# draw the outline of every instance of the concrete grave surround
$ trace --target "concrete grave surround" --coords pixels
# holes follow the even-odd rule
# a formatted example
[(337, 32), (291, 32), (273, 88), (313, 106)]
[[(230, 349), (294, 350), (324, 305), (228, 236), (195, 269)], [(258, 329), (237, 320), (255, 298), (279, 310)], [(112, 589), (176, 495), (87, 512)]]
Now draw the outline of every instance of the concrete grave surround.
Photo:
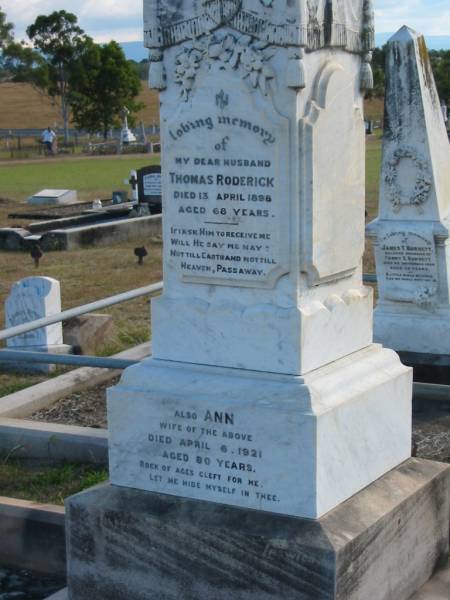
[(77, 190), (71, 190), (45, 189), (28, 198), (28, 204), (35, 205), (47, 205), (70, 204), (78, 202)]
[(367, 227), (374, 243), (379, 290), (379, 298), (375, 312), (374, 339), (396, 350), (426, 354), (450, 354), (450, 254), (449, 250), (450, 204), (450, 147), (424, 38), (409, 28), (403, 27), (389, 42), (387, 61), (387, 84), (385, 100), (385, 128), (378, 218)]
[[(5, 322), (6, 328), (12, 327), (62, 312), (61, 311), (61, 295), (59, 281), (48, 277), (37, 276), (23, 279), (14, 284), (5, 302)], [(7, 339), (7, 348), (14, 350), (29, 350), (54, 353), (66, 353), (70, 352), (70, 346), (63, 343), (62, 323), (56, 323), (51, 325)], [(54, 366), (45, 364), (5, 363), (6, 365), (16, 369), (49, 372), (54, 370)]]

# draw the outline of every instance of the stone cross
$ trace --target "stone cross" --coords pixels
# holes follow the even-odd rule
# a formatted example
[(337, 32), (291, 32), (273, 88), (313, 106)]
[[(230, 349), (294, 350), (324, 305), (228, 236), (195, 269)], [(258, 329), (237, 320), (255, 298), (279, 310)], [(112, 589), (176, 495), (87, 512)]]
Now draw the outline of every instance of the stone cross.
[(122, 124), (121, 139), (121, 143), (127, 144), (137, 141), (135, 136), (128, 126), (128, 116), (130, 115), (130, 111), (127, 107), (123, 107), (120, 113), (123, 122)]
[(125, 179), (124, 182), (130, 184), (132, 188), (132, 202), (139, 202), (139, 201), (138, 178), (136, 170), (132, 170), (130, 173), (129, 179)]

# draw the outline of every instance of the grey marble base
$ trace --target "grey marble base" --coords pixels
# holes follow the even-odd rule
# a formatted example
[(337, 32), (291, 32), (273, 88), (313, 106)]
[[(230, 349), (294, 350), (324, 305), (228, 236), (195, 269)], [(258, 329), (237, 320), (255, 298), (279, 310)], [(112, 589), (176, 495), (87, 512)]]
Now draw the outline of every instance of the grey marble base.
[(117, 487), (106, 484), (72, 497), (67, 501), (68, 587), (70, 600), (306, 600), (408, 600), (447, 559), (449, 518), (450, 466), (419, 459), (410, 459), (317, 521), (288, 517)]
[(399, 351), (398, 354), (403, 364), (413, 368), (414, 381), (418, 382), (439, 384), (444, 385), (450, 385), (450, 355), (444, 355)]

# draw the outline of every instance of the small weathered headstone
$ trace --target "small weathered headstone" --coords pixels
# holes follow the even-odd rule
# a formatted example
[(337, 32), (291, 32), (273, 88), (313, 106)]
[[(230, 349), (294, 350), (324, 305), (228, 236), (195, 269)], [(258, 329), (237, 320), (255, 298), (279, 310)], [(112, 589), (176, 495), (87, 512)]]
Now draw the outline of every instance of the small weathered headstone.
[(161, 171), (161, 166), (157, 165), (153, 165), (142, 168), (137, 171), (138, 186), (139, 202), (148, 204), (152, 212), (161, 211), (162, 194)]
[(126, 203), (128, 200), (128, 192), (125, 190), (116, 190), (112, 192), (112, 204), (117, 204)]
[[(14, 284), (10, 293), (5, 302), (5, 326), (8, 328), (56, 314), (61, 312), (61, 300), (60, 285), (57, 280), (47, 277), (38, 276), (26, 278)], [(7, 347), (12, 350), (26, 350), (53, 353), (68, 353), (71, 348), (63, 343), (62, 324), (56, 323), (7, 339)], [(13, 365), (15, 369), (49, 372), (52, 370), (52, 365), (18, 363)]]
[(374, 317), (374, 335), (376, 340), (393, 349), (418, 355), (450, 355), (450, 258), (448, 251), (450, 216), (450, 149), (440, 103), (424, 38), (407, 27), (403, 27), (389, 40), (386, 65), (385, 128), (383, 142), (382, 169), (378, 218), (368, 226), (368, 232), (374, 241), (379, 297)]

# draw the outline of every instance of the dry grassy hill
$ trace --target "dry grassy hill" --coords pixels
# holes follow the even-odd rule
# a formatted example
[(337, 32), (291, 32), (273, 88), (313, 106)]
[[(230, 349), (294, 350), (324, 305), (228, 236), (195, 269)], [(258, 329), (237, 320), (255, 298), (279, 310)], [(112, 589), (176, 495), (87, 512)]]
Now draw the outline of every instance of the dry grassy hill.
[[(54, 126), (63, 125), (58, 106), (49, 97), (28, 84), (10, 83), (1, 83), (0, 88), (0, 128), (10, 129), (21, 128), (44, 128), (49, 125)], [(146, 88), (145, 82), (143, 82), (139, 100), (145, 104), (145, 108), (138, 114), (138, 120), (148, 124), (157, 123), (159, 119), (159, 102), (157, 93)]]
[[(17, 128), (43, 128), (49, 125), (53, 126), (61, 125), (61, 119), (57, 105), (51, 99), (28, 84), (2, 83), (0, 87), (0, 128), (12, 129)], [(146, 87), (146, 82), (142, 82), (142, 89), (139, 100), (145, 104), (145, 108), (138, 114), (138, 121), (143, 121), (147, 125), (159, 122), (159, 103), (158, 94)], [(383, 110), (383, 99), (371, 99), (366, 102), (366, 118), (378, 120), (382, 118)]]

